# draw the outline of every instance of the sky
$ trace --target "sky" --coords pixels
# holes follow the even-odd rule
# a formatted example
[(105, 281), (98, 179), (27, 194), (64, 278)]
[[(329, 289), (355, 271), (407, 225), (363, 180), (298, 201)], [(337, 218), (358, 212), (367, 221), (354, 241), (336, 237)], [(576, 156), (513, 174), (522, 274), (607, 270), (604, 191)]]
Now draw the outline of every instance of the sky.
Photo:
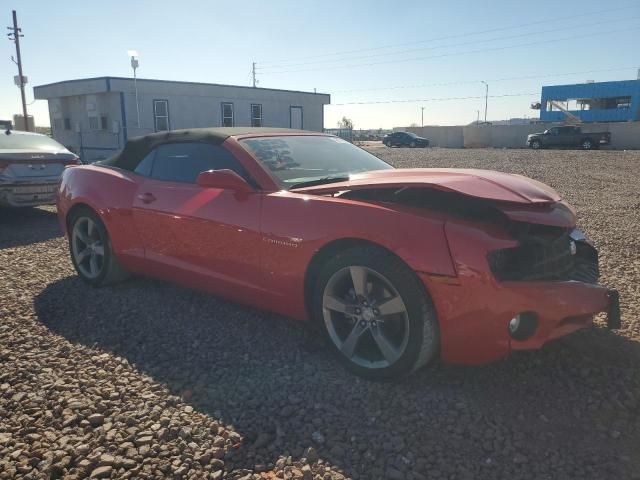
[[(533, 3), (508, 0), (389, 1), (279, 0), (259, 1), (167, 0), (141, 1), (1, 0), (0, 17), (8, 27), (12, 21), (11, 10), (15, 8), (24, 36), (21, 40), (24, 74), (28, 76), (27, 101), (38, 126), (49, 125), (46, 100), (33, 101), (33, 86), (59, 81), (100, 76), (131, 76), (128, 49), (139, 51), (139, 78), (251, 85), (251, 64), (256, 61), (258, 86), (331, 93), (331, 105), (325, 106), (325, 128), (333, 128), (344, 115), (352, 120), (355, 128), (387, 128), (417, 124), (434, 125), (461, 125), (485, 118), (485, 80), (489, 87), (487, 121), (538, 116), (538, 112), (530, 109), (530, 103), (539, 99), (542, 85), (633, 79), (638, 78), (640, 34), (640, 0), (539, 0)], [(16, 46), (5, 38), (0, 44), (0, 120), (21, 112), (20, 93), (13, 80), (18, 68), (11, 60)]]

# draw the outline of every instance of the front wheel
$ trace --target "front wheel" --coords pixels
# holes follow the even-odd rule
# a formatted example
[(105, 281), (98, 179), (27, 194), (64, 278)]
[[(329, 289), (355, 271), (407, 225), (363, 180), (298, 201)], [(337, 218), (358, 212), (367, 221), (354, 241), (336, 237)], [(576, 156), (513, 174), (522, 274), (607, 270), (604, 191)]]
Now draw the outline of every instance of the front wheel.
[(536, 150), (541, 148), (541, 142), (538, 140), (533, 140), (530, 145), (532, 149)]
[(128, 275), (122, 268), (113, 252), (111, 242), (105, 227), (99, 217), (93, 212), (88, 209), (82, 209), (71, 217), (69, 224), (69, 246), (72, 262), (78, 274), (83, 281), (94, 286), (99, 286), (116, 283), (125, 279)]
[(375, 380), (399, 378), (425, 365), (436, 355), (439, 345), (439, 331), (435, 312), (430, 299), (413, 271), (399, 259), (387, 251), (377, 247), (364, 247), (344, 251), (327, 262), (319, 275), (314, 294), (313, 309), (314, 319), (322, 324), (329, 343), (342, 363), (351, 371), (363, 377)]
[(412, 148), (415, 148), (416, 147), (416, 143), (415, 141), (411, 141), (409, 146)]

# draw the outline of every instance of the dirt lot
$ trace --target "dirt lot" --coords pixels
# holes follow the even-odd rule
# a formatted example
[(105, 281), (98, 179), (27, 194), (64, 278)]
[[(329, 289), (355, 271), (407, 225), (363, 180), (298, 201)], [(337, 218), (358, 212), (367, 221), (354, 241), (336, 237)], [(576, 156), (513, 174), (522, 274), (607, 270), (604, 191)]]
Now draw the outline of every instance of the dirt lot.
[(116, 287), (92, 290), (75, 277), (52, 207), (25, 211), (0, 211), (0, 478), (159, 478), (450, 479), (640, 479), (640, 152), (574, 152), (493, 150), (389, 149), (371, 146), (372, 151), (399, 167), (443, 166), (488, 168), (525, 174), (554, 186), (578, 208), (581, 223), (601, 248), (602, 281), (621, 291), (624, 329), (614, 334), (599, 326), (545, 346), (542, 351), (522, 353), (487, 367), (466, 368), (437, 364), (396, 385), (364, 382), (343, 371), (326, 350), (310, 353), (303, 348), (303, 330), (288, 320), (161, 282), (137, 278)]

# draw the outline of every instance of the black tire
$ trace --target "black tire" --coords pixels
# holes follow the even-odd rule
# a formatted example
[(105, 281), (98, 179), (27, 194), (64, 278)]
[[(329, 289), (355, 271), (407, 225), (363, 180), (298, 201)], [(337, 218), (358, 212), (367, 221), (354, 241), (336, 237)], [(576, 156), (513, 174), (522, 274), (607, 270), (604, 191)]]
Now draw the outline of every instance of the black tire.
[(589, 138), (587, 138), (582, 141), (581, 146), (583, 150), (590, 150), (594, 149), (594, 145), (593, 141)]
[[(439, 330), (436, 313), (431, 300), (417, 276), (402, 260), (384, 249), (374, 246), (352, 248), (339, 253), (325, 263), (319, 273), (315, 283), (311, 305), (313, 320), (323, 331), (330, 346), (347, 369), (362, 377), (373, 380), (388, 380), (401, 378), (428, 364), (439, 352)], [(405, 308), (403, 312), (403, 325), (408, 325), (407, 339), (402, 344), (404, 348), (394, 362), (382, 367), (370, 368), (357, 363), (343, 354), (329, 332), (326, 315), (335, 315), (330, 309), (325, 309), (323, 300), (330, 281), (341, 272), (350, 267), (361, 268), (381, 276), (391, 284), (401, 299)], [(366, 339), (362, 334), (362, 339), (356, 340), (354, 351), (361, 347), (366, 347), (366, 340), (372, 345), (371, 339)], [(350, 321), (357, 325), (359, 320), (348, 320), (347, 315), (338, 314), (340, 320)], [(355, 326), (349, 325), (345, 328), (355, 330)], [(390, 328), (398, 324), (389, 322)], [(380, 329), (387, 328), (381, 323)], [(369, 330), (369, 334), (373, 339), (373, 333)]]
[(414, 148), (416, 147), (416, 143), (417, 142), (413, 141), (411, 142), (410, 142), (409, 146), (411, 147), (409, 148)]
[[(88, 208), (82, 208), (74, 211), (68, 221), (69, 245), (69, 251), (73, 265), (81, 279), (85, 282), (96, 287), (114, 284), (123, 281), (130, 276), (120, 265), (113, 251), (110, 239), (105, 226), (97, 214)], [(74, 252), (74, 228), (81, 222), (86, 222), (88, 219), (93, 222), (96, 233), (96, 238), (99, 238), (103, 248), (104, 253), (97, 276), (93, 277), (88, 276), (85, 272), (86, 268), (81, 268)]]
[(540, 141), (538, 140), (534, 140), (530, 143), (530, 147), (535, 150), (541, 149), (542, 147), (542, 145)]

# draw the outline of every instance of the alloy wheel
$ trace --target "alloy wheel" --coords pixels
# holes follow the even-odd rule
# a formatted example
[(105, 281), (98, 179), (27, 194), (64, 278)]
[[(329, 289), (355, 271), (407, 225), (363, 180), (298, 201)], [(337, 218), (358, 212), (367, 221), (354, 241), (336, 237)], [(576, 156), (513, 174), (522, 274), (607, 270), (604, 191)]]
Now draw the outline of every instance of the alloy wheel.
[(77, 267), (83, 275), (89, 279), (94, 279), (98, 277), (104, 267), (105, 249), (104, 240), (94, 220), (87, 217), (80, 217), (75, 223), (72, 232), (72, 251), (75, 263)]
[(340, 353), (350, 361), (362, 367), (374, 369), (390, 367), (405, 353), (409, 339), (409, 319), (406, 305), (398, 292), (388, 279), (374, 270), (363, 266), (349, 266), (341, 269), (334, 273), (326, 284), (323, 295), (323, 317), (326, 329), (331, 340)]

